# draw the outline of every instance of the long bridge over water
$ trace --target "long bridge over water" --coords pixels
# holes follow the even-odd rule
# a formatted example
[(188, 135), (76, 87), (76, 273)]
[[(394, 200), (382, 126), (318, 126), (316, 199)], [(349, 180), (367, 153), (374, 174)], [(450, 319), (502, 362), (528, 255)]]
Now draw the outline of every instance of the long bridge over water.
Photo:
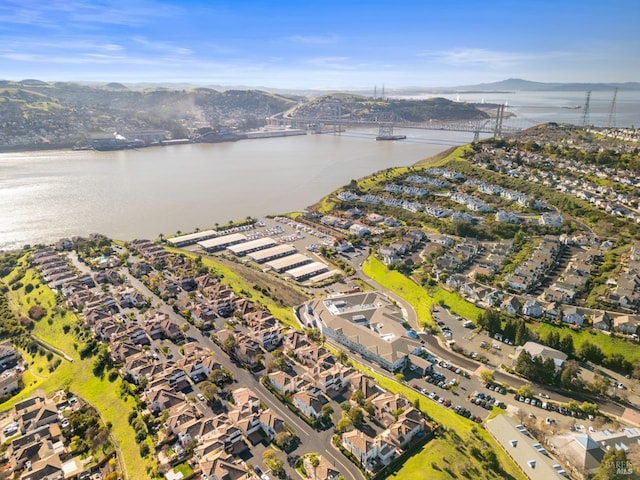
[(478, 140), (481, 133), (490, 134), (496, 137), (501, 137), (505, 134), (521, 131), (523, 128), (503, 124), (505, 105), (498, 105), (495, 117), (472, 120), (448, 121), (431, 120), (424, 122), (412, 122), (393, 120), (365, 120), (346, 117), (341, 115), (338, 108), (334, 115), (318, 116), (285, 116), (272, 120), (282, 124), (287, 124), (294, 128), (313, 130), (319, 133), (328, 132), (340, 133), (346, 127), (378, 127), (378, 137), (392, 139), (395, 128), (425, 130), (442, 130), (474, 133), (474, 141)]

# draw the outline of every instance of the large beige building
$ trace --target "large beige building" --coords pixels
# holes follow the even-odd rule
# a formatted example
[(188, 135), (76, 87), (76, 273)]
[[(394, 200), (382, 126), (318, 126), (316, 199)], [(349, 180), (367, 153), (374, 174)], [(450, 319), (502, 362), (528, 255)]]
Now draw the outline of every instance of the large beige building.
[(360, 354), (365, 358), (378, 364), (386, 370), (396, 371), (407, 366), (410, 353), (419, 353), (421, 346), (420, 342), (406, 336), (406, 331), (402, 324), (405, 320), (401, 309), (386, 297), (377, 292), (366, 292), (324, 299), (316, 299), (309, 302), (305, 314), (308, 321), (313, 320), (324, 336), (337, 342)]

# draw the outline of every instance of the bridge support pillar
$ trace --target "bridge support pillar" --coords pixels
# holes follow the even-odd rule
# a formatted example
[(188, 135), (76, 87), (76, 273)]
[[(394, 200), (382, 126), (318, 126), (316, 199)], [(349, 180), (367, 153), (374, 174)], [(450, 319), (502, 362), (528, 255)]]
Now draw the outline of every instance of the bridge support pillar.
[(385, 123), (380, 123), (379, 126), (379, 131), (378, 136), (384, 138), (388, 138), (392, 137), (394, 133), (394, 129), (393, 124)]

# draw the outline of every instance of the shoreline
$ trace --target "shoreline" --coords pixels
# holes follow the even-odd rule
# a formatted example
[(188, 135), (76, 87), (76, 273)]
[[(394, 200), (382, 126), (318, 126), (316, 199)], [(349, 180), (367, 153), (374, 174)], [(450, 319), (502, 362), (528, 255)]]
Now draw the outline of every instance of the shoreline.
[(74, 143), (61, 143), (59, 144), (42, 144), (20, 145), (0, 145), (0, 153), (32, 152), (47, 151), (55, 151), (68, 149), (73, 150)]
[[(99, 152), (107, 155), (79, 151), (51, 150), (47, 154), (36, 151), (1, 155), (2, 163), (10, 171), (34, 173), (15, 183), (10, 175), (3, 183), (7, 188), (0, 197), (0, 203), (15, 213), (13, 217), (8, 215), (0, 226), (0, 249), (7, 251), (21, 249), (26, 245), (55, 243), (60, 238), (99, 232), (116, 239), (148, 238), (162, 232), (186, 231), (205, 224), (226, 223), (230, 218), (241, 219), (248, 215), (262, 217), (273, 213), (305, 209), (353, 178), (361, 178), (381, 169), (415, 164), (451, 148), (451, 144), (399, 144), (394, 147), (367, 139), (335, 138), (331, 135), (302, 135), (292, 137), (284, 143), (238, 142), (242, 147), (224, 143), (219, 147), (196, 145), (183, 146), (188, 156), (182, 161), (182, 149), (141, 149), (136, 152)], [(68, 215), (51, 225), (38, 225), (27, 215), (16, 215), (29, 210), (20, 205), (31, 205), (41, 192), (53, 191), (52, 201), (37, 207), (52, 218), (60, 213), (63, 207), (74, 208), (73, 202), (68, 201), (60, 179), (86, 170), (83, 161), (105, 159), (110, 161), (95, 163), (96, 171), (118, 182), (120, 186), (106, 185), (102, 175), (95, 181), (96, 191), (113, 197), (108, 205), (103, 197), (92, 199), (93, 191), (79, 184), (77, 194), (82, 196), (83, 211), (93, 214), (104, 204), (105, 218), (92, 216), (80, 220)], [(132, 216), (146, 214), (137, 221), (127, 215), (123, 199), (130, 198), (124, 185), (153, 177), (166, 189), (176, 182), (192, 187), (175, 187), (186, 196), (188, 208), (180, 209), (177, 204), (160, 196), (154, 201), (169, 213), (167, 218), (145, 203)], [(228, 186), (235, 183), (229, 169), (217, 159), (229, 159), (241, 163), (242, 168), (252, 168), (251, 172), (269, 169), (263, 161), (288, 162), (293, 183), (286, 184), (287, 173), (255, 175), (263, 186), (272, 180), (295, 193), (292, 198), (275, 195), (270, 187), (249, 188), (247, 183), (236, 179), (238, 188)], [(220, 172), (227, 182), (210, 194), (206, 188), (209, 184), (204, 174), (193, 180), (186, 172), (191, 166), (201, 172)], [(27, 198), (9, 194), (9, 188), (24, 183), (34, 187), (34, 193)], [(209, 212), (202, 202), (223, 202), (239, 193), (240, 197), (230, 205)], [(314, 162), (298, 159), (299, 153), (283, 155), (282, 146), (307, 152)], [(442, 134), (458, 146), (458, 138), (468, 144), (469, 139), (447, 133)], [(256, 152), (266, 150), (266, 156), (259, 161), (254, 159)], [(296, 187), (297, 182), (309, 182), (309, 188)], [(114, 170), (125, 176), (121, 181), (117, 180)], [(167, 177), (162, 171), (166, 166), (172, 174)], [(42, 183), (38, 178), (50, 178), (51, 182)], [(121, 159), (135, 159), (141, 161), (125, 162)], [(35, 160), (23, 167), (22, 160), (30, 161)], [(41, 152), (52, 145), (42, 145)], [(151, 190), (142, 185), (142, 191)]]

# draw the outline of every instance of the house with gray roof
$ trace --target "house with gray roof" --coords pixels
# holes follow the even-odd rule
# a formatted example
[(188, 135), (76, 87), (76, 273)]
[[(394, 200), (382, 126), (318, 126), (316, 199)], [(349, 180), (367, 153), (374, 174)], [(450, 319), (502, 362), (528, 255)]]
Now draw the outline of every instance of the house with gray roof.
[(418, 353), (422, 347), (419, 342), (408, 337), (402, 324), (405, 320), (401, 309), (386, 297), (377, 292), (366, 292), (336, 297), (310, 300), (306, 311), (311, 312), (316, 323), (324, 336), (344, 345), (352, 351), (357, 351), (364, 357), (379, 364), (383, 368), (389, 371), (397, 371), (407, 366), (410, 353)]

